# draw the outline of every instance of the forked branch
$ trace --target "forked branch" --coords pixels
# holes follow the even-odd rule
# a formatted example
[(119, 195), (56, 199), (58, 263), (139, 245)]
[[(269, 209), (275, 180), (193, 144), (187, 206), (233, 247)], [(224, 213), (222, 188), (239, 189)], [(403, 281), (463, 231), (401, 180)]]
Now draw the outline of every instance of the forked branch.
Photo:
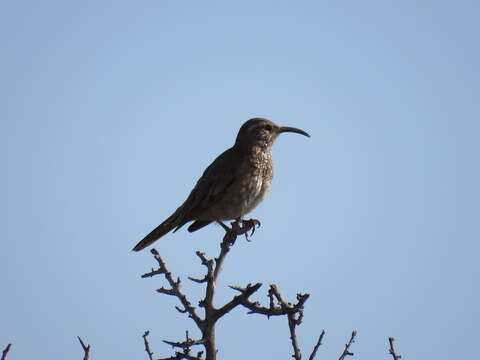
[(83, 360), (89, 360), (90, 352), (91, 347), (90, 344), (86, 345), (83, 341), (78, 335), (77, 337), (81, 345), (84, 352), (84, 355)]
[(389, 342), (389, 354), (392, 356), (393, 360), (399, 360), (402, 358), (401, 355), (397, 354), (394, 348), (394, 346), (393, 344), (395, 340), (393, 337), (390, 337), (388, 338)]
[(355, 338), (357, 334), (357, 331), (353, 330), (350, 339), (345, 345), (344, 351), (342, 353), (339, 358), (339, 360), (341, 360), (345, 359), (346, 356), (352, 356), (355, 354), (350, 351), (350, 346), (355, 342)]
[[(275, 316), (287, 316), (291, 343), (293, 351), (292, 357), (296, 360), (301, 360), (302, 356), (297, 338), (296, 329), (302, 322), (304, 314), (304, 306), (310, 295), (301, 293), (297, 294), (295, 303), (287, 302), (282, 295), (275, 284), (270, 285), (268, 292), (269, 305), (263, 306), (257, 301), (253, 301), (249, 298), (260, 289), (262, 283), (249, 284), (245, 287), (235, 286), (229, 286), (239, 293), (218, 309), (213, 304), (216, 287), (215, 285), (226, 257), (235, 243), (237, 236), (244, 234), (258, 226), (259, 222), (255, 220), (248, 220), (241, 225), (233, 223), (231, 229), (222, 223), (226, 233), (220, 245), (220, 252), (216, 258), (210, 259), (203, 252), (197, 251), (196, 254), (206, 271), (202, 278), (188, 277), (188, 279), (198, 284), (205, 284), (204, 296), (197, 305), (205, 311), (202, 319), (196, 309), (181, 289), (181, 280), (174, 277), (156, 249), (150, 250), (158, 264), (158, 268), (151, 271), (141, 276), (144, 278), (162, 275), (169, 284), (169, 288), (160, 287), (157, 292), (178, 298), (182, 307), (175, 306), (176, 310), (192, 319), (203, 336), (196, 340), (189, 337), (188, 330), (184, 341), (170, 341), (164, 340), (164, 342), (176, 350), (173, 356), (157, 360), (177, 360), (181, 359), (194, 360), (215, 360), (217, 352), (215, 341), (215, 328), (217, 321), (238, 306), (242, 306), (249, 310), (248, 314), (260, 314), (268, 317)], [(353, 331), (338, 360), (343, 360), (348, 356), (354, 356), (350, 349), (355, 340), (357, 332)], [(314, 360), (325, 335), (325, 330), (322, 330), (308, 359)], [(153, 353), (150, 348), (147, 337), (150, 333), (146, 331), (143, 336), (145, 347), (149, 360), (153, 360)], [(393, 344), (394, 338), (389, 338), (390, 347), (389, 352), (394, 360), (398, 360), (402, 357), (396, 354)], [(191, 349), (195, 346), (203, 346), (205, 350), (205, 358), (203, 358), (204, 352), (200, 351), (194, 356)], [(88, 360), (88, 350), (86, 352), (86, 360)]]
[[(204, 308), (204, 318), (200, 317), (191, 303), (181, 289), (181, 279), (175, 278), (167, 268), (165, 262), (156, 249), (150, 250), (158, 264), (158, 268), (151, 271), (141, 276), (143, 278), (152, 277), (158, 275), (163, 275), (171, 287), (167, 288), (161, 287), (156, 292), (177, 297), (183, 307), (174, 307), (181, 313), (187, 313), (189, 317), (193, 320), (202, 334), (202, 338), (198, 340), (193, 340), (188, 337), (188, 333), (185, 341), (177, 342), (163, 341), (175, 348), (181, 348), (183, 352), (176, 352), (174, 356), (168, 359), (187, 359), (201, 358), (203, 351), (194, 356), (190, 354), (190, 347), (196, 345), (204, 345), (207, 360), (215, 360), (217, 351), (215, 344), (215, 325), (218, 320), (237, 306), (241, 305), (250, 296), (260, 288), (260, 283), (253, 285), (249, 284), (243, 293), (235, 297), (226, 304), (218, 309), (214, 307), (213, 302), (215, 294), (215, 285), (222, 267), (224, 261), (231, 248), (234, 244), (237, 236), (243, 234), (252, 227), (237, 227), (233, 230), (229, 228), (220, 245), (220, 253), (216, 258), (212, 259), (207, 258), (203, 252), (197, 251), (196, 254), (199, 258), (202, 264), (206, 269), (206, 274), (201, 278), (188, 277), (193, 282), (206, 285), (204, 298), (199, 301), (199, 307)], [(150, 357), (150, 350), (147, 351)]]

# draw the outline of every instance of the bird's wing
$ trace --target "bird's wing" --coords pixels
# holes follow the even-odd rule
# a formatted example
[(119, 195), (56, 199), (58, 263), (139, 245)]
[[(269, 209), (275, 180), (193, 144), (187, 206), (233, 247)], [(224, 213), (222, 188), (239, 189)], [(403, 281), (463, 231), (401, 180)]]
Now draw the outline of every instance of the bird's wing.
[(181, 221), (178, 228), (182, 226), (189, 221), (194, 220), (210, 207), (214, 205), (224, 197), (237, 178), (238, 164), (240, 155), (236, 153), (234, 149), (230, 148), (216, 158), (212, 163), (205, 171), (194, 187), (187, 199), (181, 207)]

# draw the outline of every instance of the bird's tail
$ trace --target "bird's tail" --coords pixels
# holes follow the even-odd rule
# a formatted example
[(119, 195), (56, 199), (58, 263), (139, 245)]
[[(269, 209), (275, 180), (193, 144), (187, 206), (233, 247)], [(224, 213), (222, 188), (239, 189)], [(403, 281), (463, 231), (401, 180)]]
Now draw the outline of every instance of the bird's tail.
[(178, 227), (179, 223), (179, 208), (173, 214), (153, 230), (147, 235), (137, 244), (135, 246), (132, 250), (135, 251), (139, 251), (150, 245), (164, 235), (172, 230), (173, 228)]

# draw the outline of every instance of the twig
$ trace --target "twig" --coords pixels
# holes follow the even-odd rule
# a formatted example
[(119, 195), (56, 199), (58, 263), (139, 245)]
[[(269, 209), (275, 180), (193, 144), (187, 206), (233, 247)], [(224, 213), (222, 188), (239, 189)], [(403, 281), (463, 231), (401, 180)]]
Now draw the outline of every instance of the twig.
[(196, 252), (202, 262), (207, 268), (207, 274), (205, 275), (206, 285), (205, 296), (201, 303), (205, 310), (204, 325), (201, 329), (202, 333), (202, 341), (203, 339), (206, 352), (206, 360), (215, 360), (217, 351), (215, 340), (215, 327), (217, 320), (227, 312), (222, 313), (215, 309), (213, 303), (216, 281), (219, 275), (224, 260), (234, 242), (228, 232), (227, 233), (220, 245), (221, 250), (219, 256), (215, 260), (215, 267), (213, 261), (206, 258), (202, 252)]
[[(201, 355), (194, 356), (183, 354), (178, 352), (175, 354), (176, 355), (171, 357), (158, 359), (159, 360), (180, 360), (184, 359), (189, 360), (202, 360), (201, 357)], [(201, 354), (201, 353), (202, 352), (198, 353)]]
[(149, 333), (149, 331), (145, 331), (144, 335), (142, 336), (144, 340), (145, 350), (147, 352), (149, 360), (153, 360), (153, 354), (155, 354), (151, 351), (147, 337), (148, 337)]
[(191, 346), (200, 345), (204, 344), (204, 340), (194, 340), (189, 337), (189, 334), (187, 329), (186, 333), (186, 337), (185, 341), (181, 342), (175, 342), (163, 340), (163, 342), (173, 347), (181, 348), (185, 351), (184, 352), (188, 353), (190, 352), (190, 348)]
[[(264, 315), (268, 317), (273, 316), (282, 316), (286, 315), (290, 312), (298, 312), (303, 309), (304, 304), (309, 297), (309, 294), (297, 294), (298, 302), (294, 305), (288, 305), (285, 301), (283, 307), (281, 304), (276, 306), (274, 301), (275, 299), (274, 293), (279, 291), (278, 290), (275, 284), (271, 285), (269, 290), (268, 295), (270, 299), (269, 307), (265, 307), (261, 306), (258, 302), (252, 302), (247, 299), (243, 299), (241, 304), (245, 307), (250, 310), (248, 314), (257, 314)], [(241, 288), (232, 287), (237, 290), (241, 292)], [(280, 293), (279, 295), (280, 299), (281, 297)]]
[(167, 289), (163, 288), (157, 289), (157, 292), (177, 297), (183, 305), (184, 309), (182, 310), (177, 308), (178, 311), (187, 313), (188, 311), (189, 317), (193, 319), (199, 328), (203, 327), (203, 322), (201, 318), (196, 313), (195, 309), (188, 300), (185, 294), (181, 291), (180, 286), (181, 282), (180, 279), (174, 280), (172, 274), (168, 270), (165, 263), (156, 249), (152, 249), (151, 252), (158, 263), (160, 267), (156, 270), (152, 269), (152, 271), (141, 276), (143, 278), (151, 277), (156, 275), (163, 274), (165, 278), (171, 287), (171, 289)]
[(90, 344), (86, 345), (85, 344), (79, 336), (77, 336), (78, 339), (82, 347), (84, 352), (84, 356), (83, 360), (88, 360), (89, 358), (90, 348), (91, 348)]
[(233, 246), (234, 242), (227, 236), (228, 234), (224, 237), (224, 238), (220, 246), (221, 250), (219, 255), (215, 260), (215, 267), (213, 275), (213, 280), (215, 283), (217, 279), (220, 272), (222, 268), (223, 262), (226, 256), (230, 250), (231, 246)]
[(280, 305), (282, 309), (286, 310), (287, 314), (291, 342), (294, 353), (293, 358), (297, 360), (301, 360), (301, 352), (298, 343), (296, 335), (295, 327), (301, 323), (303, 316), (303, 304), (309, 296), (308, 294), (297, 294), (297, 298), (299, 301), (297, 305), (292, 306), (285, 301), (274, 283), (270, 288), (270, 296), (274, 296)]
[(248, 298), (259, 289), (263, 285), (260, 283), (253, 284), (255, 285), (248, 284), (246, 288), (243, 288), (230, 286), (231, 288), (240, 292), (241, 294), (236, 296), (229, 302), (216, 311), (214, 315), (215, 318), (218, 319), (223, 316), (237, 306), (246, 302), (249, 302)]
[[(234, 297), (228, 302), (219, 308), (215, 308), (213, 304), (216, 282), (222, 269), (224, 261), (238, 235), (245, 234), (260, 223), (256, 220), (243, 221), (241, 226), (237, 223), (232, 223), (232, 229), (220, 222), (226, 231), (225, 235), (220, 245), (220, 254), (212, 260), (206, 257), (203, 252), (197, 251), (196, 254), (206, 269), (206, 273), (203, 278), (188, 277), (192, 281), (201, 284), (205, 283), (205, 296), (199, 303), (199, 307), (203, 308), (205, 314), (202, 320), (180, 288), (181, 281), (178, 277), (175, 281), (173, 276), (168, 270), (165, 263), (156, 250), (152, 249), (151, 251), (159, 265), (158, 269), (152, 269), (150, 273), (143, 274), (142, 278), (151, 277), (157, 275), (163, 275), (169, 284), (170, 288), (160, 287), (157, 291), (163, 294), (178, 297), (183, 307), (174, 306), (181, 313), (187, 313), (192, 318), (202, 334), (202, 338), (198, 340), (193, 340), (189, 338), (187, 333), (185, 342), (163, 341), (175, 348), (180, 348), (184, 352), (176, 352), (174, 356), (158, 360), (189, 359), (201, 359), (201, 352), (195, 357), (190, 354), (190, 347), (196, 345), (204, 345), (206, 360), (215, 360), (217, 351), (215, 343), (215, 326), (217, 321), (236, 307), (241, 305), (249, 310), (249, 314), (256, 313), (269, 316), (287, 315), (291, 340), (294, 353), (293, 357), (297, 360), (301, 360), (301, 354), (295, 331), (296, 326), (302, 323), (304, 305), (310, 294), (297, 294), (297, 302), (293, 304), (285, 301), (275, 285), (271, 285), (268, 292), (270, 302), (268, 307), (264, 307), (257, 301), (248, 300), (262, 285), (261, 283), (249, 284), (244, 288), (236, 286), (230, 287), (240, 293)], [(321, 343), (325, 332), (323, 330), (308, 360), (313, 360)], [(151, 351), (146, 350), (150, 357)]]
[(260, 284), (249, 286), (245, 294), (241, 294), (235, 298), (225, 306), (220, 309), (216, 309), (213, 304), (213, 300), (215, 292), (215, 284), (226, 256), (234, 242), (230, 233), (224, 237), (222, 242), (219, 256), (213, 260), (207, 258), (204, 253), (197, 251), (196, 254), (200, 259), (202, 264), (207, 268), (207, 272), (203, 278), (199, 278), (189, 277), (189, 279), (197, 283), (206, 283), (205, 296), (199, 303), (199, 306), (204, 308), (205, 314), (203, 319), (198, 315), (195, 309), (180, 288), (181, 282), (179, 278), (175, 280), (172, 274), (168, 270), (165, 263), (155, 248), (151, 250), (159, 266), (158, 269), (153, 269), (148, 273), (142, 275), (142, 278), (152, 277), (158, 275), (163, 275), (171, 287), (169, 288), (160, 287), (157, 292), (168, 295), (178, 297), (183, 307), (174, 306), (181, 313), (188, 313), (202, 333), (202, 338), (199, 340), (193, 340), (188, 338), (188, 332), (186, 341), (180, 342), (163, 341), (172, 346), (182, 348), (184, 352), (176, 352), (175, 356), (165, 359), (192, 359), (196, 358), (200, 359), (201, 353), (194, 357), (190, 354), (190, 346), (203, 344), (206, 351), (206, 359), (211, 360), (215, 360), (217, 350), (215, 346), (215, 325), (217, 320), (236, 306), (240, 304), (241, 300), (248, 300), (248, 297), (262, 285)]
[(325, 334), (325, 330), (322, 330), (322, 331), (316, 344), (309, 358), (309, 360), (314, 360), (315, 357), (319, 347), (320, 347), (321, 344), (324, 336)]
[(10, 342), (5, 348), (2, 353), (2, 355), (1, 360), (5, 360), (7, 359), (7, 355), (10, 349), (12, 344)]
[[(201, 360), (202, 353), (204, 352), (200, 352), (195, 356), (190, 355), (191, 347), (192, 346), (205, 344), (203, 340), (194, 340), (190, 338), (187, 329), (185, 341), (181, 342), (173, 342), (164, 340), (163, 342), (175, 348), (181, 348), (184, 352), (176, 352), (174, 357), (168, 359), (182, 359), (197, 360)], [(165, 360), (167, 359), (162, 359)]]
[(345, 344), (345, 348), (343, 352), (339, 358), (339, 360), (343, 360), (346, 356), (352, 356), (355, 354), (349, 351), (350, 347), (355, 341), (355, 338), (357, 334), (357, 331), (353, 330), (355, 331), (352, 331), (351, 337), (348, 343)]
[[(233, 308), (239, 303), (250, 310), (248, 314), (260, 314), (268, 317), (286, 315), (288, 320), (291, 341), (294, 354), (292, 357), (297, 360), (301, 360), (301, 352), (297, 340), (295, 328), (302, 323), (303, 315), (303, 311), (304, 305), (309, 297), (309, 294), (297, 294), (297, 303), (293, 304), (287, 302), (283, 298), (275, 284), (271, 284), (268, 292), (269, 302), (269, 307), (263, 307), (257, 302), (252, 302), (247, 298), (254, 292), (262, 285), (259, 283), (253, 286), (250, 285), (245, 289), (238, 287), (231, 287), (241, 293), (223, 307), (226, 309)], [(324, 334), (323, 331), (309, 359), (313, 360), (319, 347)]]
[(402, 356), (396, 353), (395, 349), (393, 344), (395, 340), (393, 337), (390, 337), (388, 338), (390, 347), (389, 350), (389, 354), (391, 354), (393, 359), (396, 360), (398, 360), (402, 358)]

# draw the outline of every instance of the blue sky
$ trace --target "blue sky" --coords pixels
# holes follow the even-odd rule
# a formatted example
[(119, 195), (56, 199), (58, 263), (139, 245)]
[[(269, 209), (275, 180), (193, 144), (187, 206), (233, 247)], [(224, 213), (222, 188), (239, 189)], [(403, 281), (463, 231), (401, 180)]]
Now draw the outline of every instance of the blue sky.
[[(234, 141), (239, 126), (251, 116), (264, 116), (282, 125), (301, 127), (313, 136), (309, 139), (291, 134), (282, 135), (274, 146), (275, 176), (270, 195), (251, 215), (263, 221), (252, 242), (239, 242), (228, 257), (219, 285), (217, 306), (235, 294), (226, 286), (260, 281), (265, 287), (255, 298), (265, 302), (267, 285), (276, 282), (285, 297), (294, 300), (296, 292), (311, 293), (298, 334), (304, 355), (308, 354), (322, 328), (327, 332), (318, 358), (337, 358), (352, 329), (359, 330), (353, 350), (357, 359), (387, 359), (387, 337), (392, 335), (403, 358), (461, 359), (471, 357), (472, 346), (477, 340), (479, 317), (479, 165), (479, 4), (474, 1), (365, 1), (361, 2), (307, 1), (178, 2), (165, 0), (136, 2), (116, 1), (4, 1), (0, 6), (0, 34), (3, 49), (0, 64), (2, 188), (1, 222), (3, 237), (0, 266), (2, 288), (0, 346), (13, 342), (10, 359), (80, 357), (77, 334), (93, 345), (92, 358), (145, 358), (141, 336), (144, 330), (151, 330), (151, 344), (158, 358), (172, 353), (159, 339), (178, 339), (194, 325), (174, 310), (175, 300), (153, 292), (164, 284), (160, 279), (140, 279), (155, 263), (148, 252), (131, 253), (132, 246), (166, 217), (183, 201), (205, 167)], [(220, 359), (288, 358), (291, 354), (286, 320), (252, 316), (236, 310), (217, 326)], [(202, 274), (195, 250), (214, 256), (223, 232), (217, 225), (192, 234), (183, 229), (154, 244), (195, 301), (200, 295), (198, 285), (188, 283), (186, 276)]]

